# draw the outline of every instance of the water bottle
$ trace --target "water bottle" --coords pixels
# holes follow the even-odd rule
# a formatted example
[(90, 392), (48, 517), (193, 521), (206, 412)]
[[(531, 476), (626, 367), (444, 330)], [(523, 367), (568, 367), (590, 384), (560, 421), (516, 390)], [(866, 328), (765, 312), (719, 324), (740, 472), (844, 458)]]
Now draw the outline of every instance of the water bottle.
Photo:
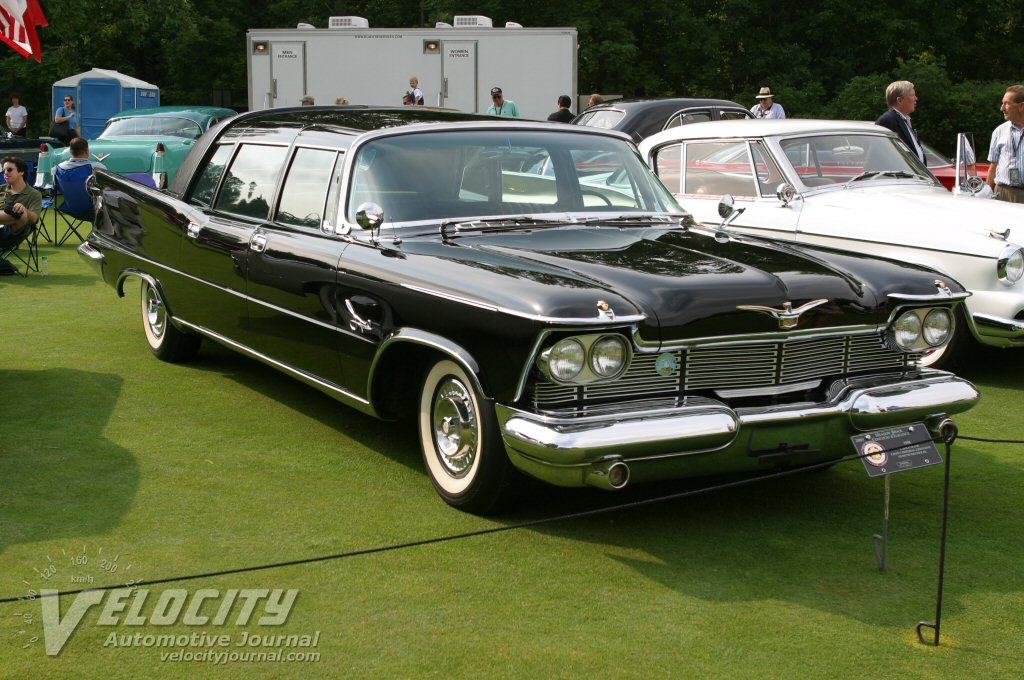
[(48, 276), (48, 256), (41, 256), (40, 268), (40, 272), (42, 276)]

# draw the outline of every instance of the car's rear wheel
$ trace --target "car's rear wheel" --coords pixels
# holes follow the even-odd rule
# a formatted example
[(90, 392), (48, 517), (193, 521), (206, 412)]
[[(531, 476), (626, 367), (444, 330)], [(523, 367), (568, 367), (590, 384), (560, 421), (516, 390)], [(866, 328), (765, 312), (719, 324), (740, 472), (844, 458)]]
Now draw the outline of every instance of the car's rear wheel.
[(199, 336), (184, 333), (176, 328), (171, 321), (164, 299), (158, 287), (153, 285), (147, 280), (143, 280), (141, 288), (141, 306), (143, 326), (148, 345), (155, 356), (162, 360), (173, 363), (185, 361), (195, 356), (202, 340)]
[(456, 362), (445, 359), (437, 362), (427, 371), (421, 386), (418, 417), (420, 442), (427, 471), (436, 490), (447, 503), (459, 509), (476, 514), (485, 514), (497, 511), (513, 497), (517, 473), (512, 467), (499, 435), (493, 405), (481, 396), (474, 383)]

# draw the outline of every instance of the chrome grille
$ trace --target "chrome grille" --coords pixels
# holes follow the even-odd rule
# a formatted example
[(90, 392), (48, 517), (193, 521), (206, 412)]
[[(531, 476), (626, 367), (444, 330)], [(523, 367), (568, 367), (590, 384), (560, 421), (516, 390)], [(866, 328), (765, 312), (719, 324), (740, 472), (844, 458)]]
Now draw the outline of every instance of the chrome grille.
[[(766, 393), (779, 386), (794, 385), (826, 377), (837, 378), (859, 374), (902, 371), (916, 366), (919, 355), (900, 352), (889, 347), (880, 334), (852, 336), (830, 336), (814, 338), (797, 338), (779, 341), (697, 347), (656, 354), (635, 354), (626, 372), (619, 379), (582, 386), (567, 386), (540, 379), (529, 386), (528, 395), (537, 409), (560, 409), (572, 406), (583, 408), (590, 404), (653, 398), (682, 396), (695, 391), (750, 390), (765, 389)], [(661, 354), (672, 354), (681, 369), (664, 376), (656, 373), (655, 366)]]

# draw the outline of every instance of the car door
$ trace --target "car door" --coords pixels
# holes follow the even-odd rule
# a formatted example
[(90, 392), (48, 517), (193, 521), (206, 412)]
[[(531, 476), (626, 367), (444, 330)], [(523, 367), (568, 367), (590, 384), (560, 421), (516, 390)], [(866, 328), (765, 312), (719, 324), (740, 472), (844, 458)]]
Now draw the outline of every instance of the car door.
[(725, 194), (732, 195), (743, 212), (732, 222), (733, 227), (746, 229), (768, 236), (791, 233), (796, 230), (802, 205), (795, 201), (784, 207), (776, 195), (779, 186), (787, 181), (762, 140), (726, 139), (722, 140), (687, 140), (663, 144), (650, 150), (648, 159), (651, 166), (676, 198), (680, 205), (702, 223), (716, 225), (722, 220), (718, 214), (718, 203)]
[(190, 216), (182, 243), (181, 260), (188, 276), (188, 294), (178, 303), (184, 311), (175, 313), (187, 321), (230, 341), (244, 345), (249, 342), (246, 294), (246, 270), (250, 244), (257, 229), (266, 217), (287, 147), (223, 144), (215, 148), (199, 175), (188, 201), (195, 209)]
[(345, 383), (339, 352), (341, 341), (338, 326), (339, 307), (343, 305), (337, 290), (337, 265), (348, 240), (334, 233), (343, 154), (335, 149), (296, 146), (291, 156), (272, 218), (256, 229), (249, 254), (248, 279), (249, 315), (254, 349), (288, 367), (341, 386)]

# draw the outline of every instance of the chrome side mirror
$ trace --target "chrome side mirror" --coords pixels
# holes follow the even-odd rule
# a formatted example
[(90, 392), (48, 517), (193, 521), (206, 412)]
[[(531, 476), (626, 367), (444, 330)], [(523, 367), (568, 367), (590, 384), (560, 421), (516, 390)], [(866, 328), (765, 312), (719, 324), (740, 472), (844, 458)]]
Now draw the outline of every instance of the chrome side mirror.
[(365, 202), (358, 206), (356, 214), (356, 222), (362, 229), (374, 231), (379, 229), (384, 219), (383, 209), (375, 203), (371, 202)]
[(793, 200), (796, 194), (795, 189), (790, 183), (782, 183), (777, 186), (776, 191), (776, 195), (782, 204), (783, 207), (787, 207)]
[(732, 215), (735, 209), (735, 200), (731, 194), (726, 194), (722, 196), (718, 205), (718, 213), (721, 218), (725, 219)]

